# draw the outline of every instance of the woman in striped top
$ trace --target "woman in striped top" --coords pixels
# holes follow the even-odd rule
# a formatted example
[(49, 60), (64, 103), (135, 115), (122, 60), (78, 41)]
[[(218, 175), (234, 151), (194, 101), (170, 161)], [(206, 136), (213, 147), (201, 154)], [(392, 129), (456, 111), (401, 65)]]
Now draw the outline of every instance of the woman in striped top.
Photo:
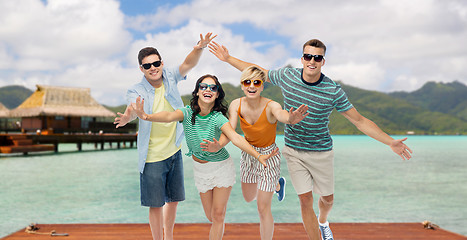
[(267, 165), (266, 160), (278, 154), (278, 148), (267, 154), (260, 154), (241, 136), (233, 129), (225, 115), (227, 114), (227, 108), (223, 103), (225, 94), (216, 76), (210, 75), (204, 75), (196, 81), (196, 86), (192, 94), (193, 98), (191, 99), (190, 106), (178, 109), (173, 112), (160, 112), (152, 114), (146, 114), (143, 109), (144, 103), (144, 99), (137, 98), (134, 110), (139, 117), (144, 120), (156, 122), (171, 122), (178, 121), (182, 122), (185, 131), (187, 144), (189, 151), (188, 155), (193, 157), (193, 164), (195, 184), (200, 194), (201, 201), (207, 218), (212, 222), (209, 239), (222, 239), (224, 228), (224, 222), (227, 203), (231, 192), (232, 187), (235, 182), (235, 168), (228, 152), (223, 148), (216, 152), (211, 152), (203, 151), (200, 146), (204, 139), (219, 139), (222, 132), (235, 145), (248, 154), (255, 157), (258, 161), (266, 167)]
[[(250, 66), (243, 71), (240, 78), (241, 88), (245, 96), (232, 101), (229, 107), (229, 119), (231, 126), (235, 129), (238, 121), (246, 139), (258, 152), (266, 154), (279, 148), (275, 144), (276, 134), (277, 121), (287, 124), (296, 124), (305, 118), (310, 113), (307, 113), (308, 107), (302, 104), (297, 110), (290, 109), (290, 111), (284, 110), (280, 104), (268, 98), (261, 96), (266, 78), (266, 74), (259, 68), (255, 66)], [(266, 169), (256, 161), (256, 160), (246, 153), (242, 151), (240, 163), (241, 185), (244, 199), (248, 202), (256, 201), (258, 212), (260, 219), (260, 234), (262, 240), (272, 239), (274, 230), (274, 221), (271, 210), (271, 203), (274, 192), (278, 193), (278, 198), (280, 202), (284, 198), (285, 178), (280, 178), (281, 168), (281, 158), (280, 153), (268, 160)], [(225, 146), (229, 141), (226, 137), (221, 137), (219, 141), (212, 141), (206, 140), (202, 147), (207, 151), (217, 151), (221, 146)]]

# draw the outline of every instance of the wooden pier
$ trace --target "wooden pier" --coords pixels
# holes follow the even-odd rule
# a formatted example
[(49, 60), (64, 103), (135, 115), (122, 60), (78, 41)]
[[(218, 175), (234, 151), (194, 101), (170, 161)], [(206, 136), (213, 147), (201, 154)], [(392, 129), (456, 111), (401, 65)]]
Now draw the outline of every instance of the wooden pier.
[(125, 148), (127, 143), (131, 144), (129, 148), (133, 148), (137, 139), (137, 134), (102, 133), (104, 134), (83, 134), (76, 133), (72, 134), (49, 134), (45, 135), (41, 134), (0, 134), (0, 153), (20, 153), (27, 154), (28, 152), (51, 151), (58, 152), (58, 145), (61, 143), (77, 143), (77, 151), (82, 151), (82, 143), (94, 143), (96, 148), (97, 148), (100, 143), (100, 149), (104, 151), (104, 146), (107, 142), (111, 148), (113, 143), (117, 143), (117, 148), (120, 149), (122, 142)]
[(52, 151), (54, 151), (54, 145), (34, 144), (32, 139), (28, 138), (26, 134), (0, 134), (0, 153), (7, 153), (5, 154), (14, 153), (22, 153), (26, 155), (29, 152)]
[[(27, 233), (22, 229), (1, 239), (4, 240), (47, 239), (86, 240), (152, 240), (150, 229), (148, 224), (37, 224), (36, 226), (40, 228), (36, 233)], [(466, 240), (467, 237), (441, 229), (425, 229), (422, 223), (330, 223), (335, 239), (342, 240), (412, 240)], [(260, 239), (258, 223), (227, 223), (225, 229), (223, 240), (255, 240)], [(175, 225), (174, 232), (174, 239), (192, 240), (203, 239), (208, 239), (209, 234), (210, 224), (204, 223), (190, 224), (192, 223), (181, 223)], [(276, 223), (274, 231), (274, 239), (279, 240), (295, 240), (308, 239), (302, 223)], [(66, 233), (69, 236), (59, 236)], [(51, 235), (53, 230), (55, 234)]]

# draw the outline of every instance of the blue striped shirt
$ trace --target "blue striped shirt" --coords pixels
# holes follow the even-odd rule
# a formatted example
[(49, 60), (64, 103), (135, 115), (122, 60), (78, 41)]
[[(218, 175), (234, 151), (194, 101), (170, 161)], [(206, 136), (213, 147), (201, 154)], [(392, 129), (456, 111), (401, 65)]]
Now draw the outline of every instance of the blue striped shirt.
[(302, 76), (303, 68), (284, 68), (276, 70), (270, 70), (268, 76), (271, 82), (281, 88), (284, 99), (284, 109), (288, 110), (292, 107), (296, 109), (303, 104), (307, 105), (309, 114), (304, 120), (294, 125), (285, 124), (285, 143), (287, 146), (301, 150), (312, 151), (327, 151), (332, 150), (333, 145), (331, 136), (328, 127), (330, 114), (334, 108), (340, 112), (345, 112), (353, 107), (340, 85), (322, 74), (318, 82), (314, 83), (308, 83), (303, 80)]

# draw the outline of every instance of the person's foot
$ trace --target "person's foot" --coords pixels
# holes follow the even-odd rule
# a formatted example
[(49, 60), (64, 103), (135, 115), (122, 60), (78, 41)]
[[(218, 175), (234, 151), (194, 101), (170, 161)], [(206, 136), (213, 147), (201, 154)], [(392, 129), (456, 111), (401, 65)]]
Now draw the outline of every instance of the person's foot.
[(327, 222), (323, 224), (319, 223), (319, 226), (321, 234), (322, 240), (334, 240), (332, 232), (329, 226), (329, 222), (325, 221)]
[(278, 200), (281, 201), (285, 198), (285, 187), (286, 181), (284, 177), (281, 177), (279, 180), (280, 189), (277, 192), (276, 190), (276, 194), (278, 195)]

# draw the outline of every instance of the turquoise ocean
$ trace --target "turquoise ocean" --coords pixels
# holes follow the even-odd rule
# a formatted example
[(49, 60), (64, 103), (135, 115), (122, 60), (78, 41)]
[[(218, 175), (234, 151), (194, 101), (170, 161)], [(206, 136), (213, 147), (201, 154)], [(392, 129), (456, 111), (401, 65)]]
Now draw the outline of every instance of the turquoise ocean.
[[(329, 217), (329, 222), (420, 222), (428, 220), (449, 231), (467, 235), (467, 136), (410, 136), (406, 143), (414, 152), (411, 161), (404, 161), (392, 152), (390, 148), (366, 136), (339, 136), (334, 136), (335, 166), (335, 200), (333, 209)], [(61, 144), (59, 148), (60, 153), (38, 153), (27, 156), (19, 155), (0, 155), (0, 238), (26, 227), (31, 223), (45, 224), (62, 223), (148, 223), (148, 209), (140, 206), (139, 191), (139, 173), (137, 169), (137, 149), (120, 149), (94, 150), (94, 144), (83, 145), (83, 152), (77, 152), (75, 144)], [(226, 222), (259, 222), (255, 201), (247, 204), (242, 197), (239, 178), (239, 166), (240, 150), (230, 143), (227, 147), (236, 164), (237, 180), (229, 200), (226, 218)], [(207, 223), (193, 180), (192, 160), (184, 155), (186, 200), (179, 205), (176, 223)], [(286, 162), (282, 159), (282, 174), (288, 181), (285, 200), (279, 203), (274, 196), (272, 207), (275, 222), (301, 222), (299, 202), (288, 173)], [(277, 142), (281, 149), (284, 145), (283, 136), (277, 136)], [(183, 144), (182, 150), (185, 154), (187, 149)]]

